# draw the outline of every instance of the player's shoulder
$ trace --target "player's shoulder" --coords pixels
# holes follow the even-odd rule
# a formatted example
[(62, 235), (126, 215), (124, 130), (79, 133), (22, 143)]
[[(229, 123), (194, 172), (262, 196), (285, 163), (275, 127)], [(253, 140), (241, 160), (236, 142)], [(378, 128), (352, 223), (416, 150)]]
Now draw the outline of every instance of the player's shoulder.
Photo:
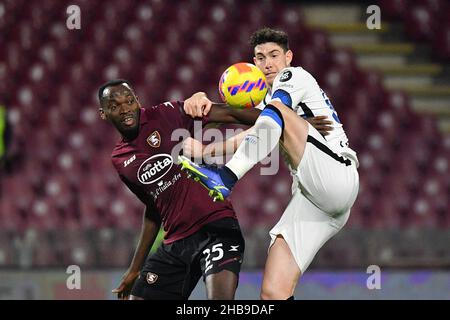
[(113, 149), (111, 153), (111, 159), (112, 163), (116, 166), (117, 162), (120, 162), (124, 155), (130, 152), (130, 149), (128, 145), (123, 140), (118, 142), (117, 142)]
[(122, 142), (118, 142), (114, 148), (111, 153), (111, 164), (112, 162), (114, 168), (119, 172), (121, 168), (120, 164), (123, 162), (123, 157), (126, 152), (124, 144)]
[(178, 119), (183, 113), (183, 103), (185, 102), (179, 101), (168, 101), (150, 106), (145, 108), (145, 113), (146, 119), (157, 121), (159, 122), (176, 123), (176, 119)]
[(152, 106), (147, 108), (146, 107), (146, 112), (159, 111), (163, 112), (166, 111), (170, 111), (172, 110), (179, 111), (179, 109), (183, 107), (183, 101), (167, 101)]
[(275, 79), (275, 81), (277, 81), (281, 83), (292, 82), (296, 81), (300, 79), (304, 79), (312, 76), (311, 75), (311, 74), (307, 71), (301, 67), (287, 67), (282, 70), (279, 73)]

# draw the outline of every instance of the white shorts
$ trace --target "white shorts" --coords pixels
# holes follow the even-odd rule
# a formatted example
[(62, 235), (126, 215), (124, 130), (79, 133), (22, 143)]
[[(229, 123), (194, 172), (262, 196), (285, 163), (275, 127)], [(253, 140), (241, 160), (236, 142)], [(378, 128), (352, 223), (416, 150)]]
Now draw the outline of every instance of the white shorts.
[(282, 235), (289, 247), (302, 273), (304, 273), (320, 248), (344, 226), (349, 217), (351, 208), (357, 196), (359, 187), (359, 177), (356, 165), (357, 159), (351, 159), (334, 153), (327, 147), (327, 143), (317, 130), (309, 124), (309, 135), (303, 156), (297, 170), (292, 170), (294, 181), (293, 196), (278, 223), (270, 231), (271, 241), (269, 250), (278, 235)]

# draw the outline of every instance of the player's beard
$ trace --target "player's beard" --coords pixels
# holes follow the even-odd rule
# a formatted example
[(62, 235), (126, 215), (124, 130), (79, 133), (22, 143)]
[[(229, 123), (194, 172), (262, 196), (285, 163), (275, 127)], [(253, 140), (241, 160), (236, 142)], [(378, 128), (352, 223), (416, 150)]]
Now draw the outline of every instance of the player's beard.
[(134, 124), (131, 126), (126, 126), (122, 121), (122, 120), (123, 119), (114, 121), (115, 126), (121, 134), (124, 137), (128, 140), (131, 140), (137, 137), (139, 129), (140, 111), (140, 109), (137, 109), (135, 113), (133, 115), (134, 120)]

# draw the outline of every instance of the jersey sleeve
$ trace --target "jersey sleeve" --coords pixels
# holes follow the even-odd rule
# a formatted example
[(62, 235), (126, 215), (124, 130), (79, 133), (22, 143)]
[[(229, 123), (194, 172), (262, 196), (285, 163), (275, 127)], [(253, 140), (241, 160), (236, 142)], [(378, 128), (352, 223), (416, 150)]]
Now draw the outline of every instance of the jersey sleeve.
[(274, 81), (272, 89), (273, 95), (272, 93), (271, 101), (278, 101), (282, 103), (291, 108), (297, 105), (304, 100), (306, 95), (307, 90), (307, 80), (304, 75), (301, 68), (288, 67), (278, 74)]

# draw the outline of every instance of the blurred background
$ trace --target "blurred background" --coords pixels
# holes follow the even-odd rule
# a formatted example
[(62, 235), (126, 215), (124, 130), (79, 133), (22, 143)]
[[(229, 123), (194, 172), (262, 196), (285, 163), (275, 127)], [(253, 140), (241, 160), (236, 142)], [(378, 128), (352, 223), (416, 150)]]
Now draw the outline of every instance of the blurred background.
[[(248, 43), (251, 33), (264, 26), (284, 29), (289, 35), (294, 57), (293, 66), (300, 65), (313, 74), (334, 105), (360, 161), (360, 192), (346, 227), (321, 249), (297, 289), (296, 297), (300, 299), (450, 299), (450, 175), (449, 171), (450, 129), (450, 2), (442, 0), (349, 1), (345, 2), (202, 0), (179, 1), (145, 0), (130, 1), (54, 0), (2, 0), (0, 7), (0, 299), (113, 299), (110, 293), (131, 261), (142, 221), (143, 206), (121, 183), (110, 161), (110, 154), (119, 135), (98, 117), (97, 88), (107, 80), (120, 77), (130, 80), (144, 106), (187, 97), (199, 90), (206, 91), (213, 100), (219, 101), (217, 86), (220, 75), (232, 63), (252, 60), (252, 51)], [(246, 241), (246, 252), (237, 298), (258, 300), (261, 277), (269, 241), (268, 231), (278, 220), (290, 197), (291, 178), (284, 165), (277, 177), (261, 176), (257, 167), (237, 187), (232, 198)], [(75, 264), (82, 269), (82, 290), (68, 290), (66, 268)], [(366, 289), (368, 265), (378, 265), (382, 272), (382, 290)], [(80, 6), (82, 28), (69, 30), (66, 25), (69, 5)], [(381, 29), (369, 29), (365, 23), (374, 12), (365, 12), (370, 4), (378, 4), (381, 14)], [(204, 288), (201, 282), (192, 295), (192, 299), (204, 299)]]

